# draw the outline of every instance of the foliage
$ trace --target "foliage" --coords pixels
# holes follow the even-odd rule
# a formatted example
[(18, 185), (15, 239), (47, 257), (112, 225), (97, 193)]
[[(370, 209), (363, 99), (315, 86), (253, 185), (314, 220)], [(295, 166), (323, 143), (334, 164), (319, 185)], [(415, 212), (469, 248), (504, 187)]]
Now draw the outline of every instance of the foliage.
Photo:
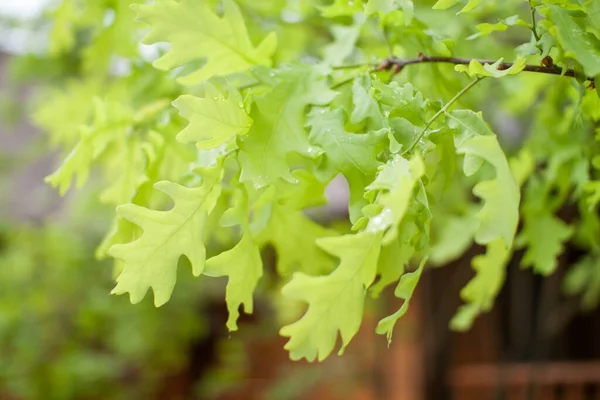
[(155, 398), (162, 388), (160, 379), (186, 367), (189, 347), (194, 341), (202, 339), (207, 333), (206, 324), (199, 309), (204, 297), (193, 288), (194, 283), (184, 279), (178, 294), (173, 297), (171, 306), (157, 312), (148, 301), (136, 308), (127, 307), (120, 301), (105, 295), (111, 284), (110, 269), (91, 258), (90, 242), (61, 225), (49, 223), (42, 227), (10, 226), (10, 233), (4, 229), (1, 234), (2, 244), (0, 251), (0, 349), (0, 385), (3, 394), (25, 399), (49, 398), (54, 399), (97, 398), (116, 399), (139, 398)]
[[(395, 283), (395, 295), (403, 302), (398, 312), (380, 321), (377, 331), (391, 339), (394, 323), (403, 315), (428, 260), (439, 265), (461, 255), (473, 241), (486, 249), (473, 259), (474, 277), (461, 292), (464, 302), (450, 326), (467, 330), (477, 315), (490, 309), (503, 283), (505, 266), (515, 249), (524, 248), (523, 264), (546, 276), (554, 271), (564, 244), (570, 240), (590, 255), (575, 266), (565, 288), (570, 292), (583, 292), (586, 307), (598, 303), (598, 202), (600, 194), (598, 143), (600, 102), (592, 80), (600, 75), (600, 23), (597, 2), (573, 0), (549, 1), (440, 0), (434, 3), (405, 0), (302, 1), (194, 0), (119, 1), (65, 0), (53, 15), (51, 58), (73, 54), (79, 61), (75, 78), (64, 80), (41, 96), (35, 119), (48, 133), (49, 140), (70, 153), (47, 181), (65, 191), (77, 176), (77, 186), (84, 185), (91, 170), (99, 170), (107, 188), (100, 200), (118, 208), (111, 229), (97, 255), (116, 257), (117, 286), (112, 293), (129, 293), (132, 302), (139, 302), (151, 287), (157, 307), (171, 298), (179, 257), (189, 258), (194, 276), (229, 276), (226, 298), (230, 313), (228, 328), (235, 330), (240, 305), (252, 312), (252, 294), (263, 272), (259, 250), (271, 243), (278, 255), (277, 275), (283, 296), (307, 304), (306, 311), (281, 329), (292, 359), (324, 360), (333, 350), (339, 334), (344, 348), (360, 328), (365, 298)], [(310, 219), (304, 211), (324, 205), (326, 186), (340, 174), (349, 183), (348, 224), (327, 225)], [(562, 222), (559, 212), (565, 208), (577, 208), (577, 217)], [(208, 243), (222, 252), (206, 252)]]

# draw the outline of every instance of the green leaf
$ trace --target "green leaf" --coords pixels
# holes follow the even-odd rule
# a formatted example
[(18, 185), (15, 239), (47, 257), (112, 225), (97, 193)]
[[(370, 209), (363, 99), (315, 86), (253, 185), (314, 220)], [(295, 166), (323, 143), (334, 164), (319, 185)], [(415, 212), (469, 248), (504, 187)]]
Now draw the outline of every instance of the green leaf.
[(410, 241), (415, 233), (415, 225), (407, 223), (401, 225), (398, 239), (386, 245), (382, 246), (378, 262), (377, 274), (380, 278), (370, 288), (370, 293), (374, 298), (378, 297), (385, 287), (392, 283), (397, 282), (405, 271), (408, 264), (415, 251), (414, 247)]
[(352, 99), (353, 109), (350, 118), (350, 123), (355, 124), (368, 120), (369, 120), (371, 130), (378, 130), (387, 127), (386, 122), (378, 103), (369, 93), (371, 86), (370, 78), (366, 75), (364, 75), (354, 80), (352, 88)]
[(479, 32), (467, 37), (467, 40), (472, 40), (481, 37), (487, 36), (493, 32), (504, 31), (509, 27), (503, 22), (499, 22), (494, 24), (486, 23), (479, 24), (475, 27)]
[(333, 351), (339, 332), (342, 339), (342, 346), (339, 352), (341, 354), (360, 327), (363, 314), (365, 291), (374, 281), (380, 249), (380, 235), (371, 233), (360, 233), (353, 235), (319, 239), (318, 243), (324, 250), (341, 259), (337, 269), (327, 276), (310, 276), (299, 272), (294, 274), (292, 280), (282, 288), (283, 296), (308, 303), (308, 309), (301, 319), (281, 329), (280, 334), (290, 338), (285, 347), (290, 353), (291, 359), (298, 360), (305, 357), (308, 361), (323, 360)]
[(376, 179), (366, 188), (368, 197), (374, 191), (381, 191), (376, 203), (382, 206), (381, 212), (377, 215), (369, 219), (366, 229), (369, 232), (384, 232), (382, 243), (385, 245), (397, 238), (398, 231), (398, 227), (408, 209), (409, 204), (413, 196), (413, 189), (425, 172), (423, 162), (419, 156), (415, 156), (409, 161), (397, 155), (381, 167)]
[(317, 6), (320, 10), (323, 17), (328, 18), (333, 18), (347, 16), (353, 16), (359, 12), (363, 10), (363, 0), (356, 0), (352, 1), (344, 0), (335, 0), (332, 4), (328, 6)]
[(487, 247), (486, 254), (474, 257), (472, 261), (472, 265), (476, 273), (475, 277), (461, 290), (460, 296), (467, 304), (460, 307), (457, 313), (452, 319), (450, 323), (451, 328), (458, 331), (464, 331), (470, 328), (475, 318), (479, 313), (488, 311), (492, 308), (494, 301), (500, 290), (504, 282), (505, 276), (505, 265), (508, 260), (510, 253), (502, 239), (498, 238), (491, 242)]
[(355, 25), (348, 27), (341, 25), (336, 25), (330, 28), (335, 41), (324, 48), (324, 59), (327, 64), (337, 66), (342, 65), (347, 58), (350, 57), (355, 50), (357, 40), (360, 34), (362, 24), (355, 24)]
[(430, 261), (436, 265), (444, 265), (455, 260), (463, 254), (471, 246), (476, 231), (480, 224), (479, 220), (475, 217), (475, 213), (469, 213), (465, 215), (447, 215), (436, 213), (436, 217), (433, 221), (434, 226), (439, 226), (435, 240), (431, 248)]
[(168, 301), (175, 285), (177, 264), (182, 255), (186, 256), (191, 263), (194, 276), (198, 276), (204, 271), (206, 250), (203, 241), (203, 235), (208, 215), (214, 207), (221, 192), (221, 165), (202, 171), (203, 185), (196, 188), (187, 188), (171, 182), (164, 181), (154, 184), (155, 188), (163, 192), (173, 199), (174, 207), (168, 211), (156, 211), (132, 204), (117, 207), (119, 216), (141, 227), (144, 232), (140, 238), (130, 243), (113, 245), (108, 254), (125, 262), (124, 270), (117, 279), (117, 284), (111, 293), (118, 294), (129, 292), (132, 303), (140, 303), (149, 288), (154, 290), (154, 302), (157, 307), (162, 305)]
[(556, 6), (550, 5), (553, 20), (556, 25), (559, 40), (564, 49), (569, 53), (582, 65), (587, 76), (594, 76), (600, 74), (600, 40), (583, 28), (572, 19), (567, 11)]
[(470, 110), (458, 110), (447, 113), (448, 126), (456, 131), (455, 144), (457, 153), (465, 155), (463, 169), (467, 176), (475, 174), (485, 162), (494, 168), (495, 178), (477, 183), (473, 189), (473, 193), (484, 201), (484, 205), (474, 217), (480, 222), (475, 232), (475, 242), (487, 246), (486, 255), (475, 257), (472, 262), (476, 275), (461, 292), (461, 297), (467, 304), (462, 306), (451, 321), (451, 328), (458, 330), (468, 329), (477, 315), (490, 309), (503, 283), (505, 274), (504, 267), (510, 255), (514, 237), (518, 224), (520, 195), (519, 188), (512, 174), (505, 156), (495, 136), (483, 120), (481, 113), (476, 113)]
[(440, 10), (444, 10), (449, 8), (459, 3), (462, 0), (439, 0), (434, 4), (433, 9)]
[(306, 217), (302, 212), (282, 205), (276, 205), (273, 210), (269, 224), (265, 231), (261, 236), (264, 241), (272, 243), (277, 253), (277, 270), (283, 276), (288, 276), (298, 270), (313, 275), (318, 275), (331, 272), (334, 266), (333, 260), (315, 244), (318, 238), (335, 236), (337, 233), (320, 225)]
[(493, 64), (485, 64), (483, 65), (473, 58), (468, 66), (464, 65), (456, 65), (454, 69), (458, 72), (462, 72), (466, 73), (470, 76), (488, 76), (496, 78), (501, 78), (510, 75), (515, 75), (522, 71), (526, 65), (526, 60), (522, 58), (518, 58), (509, 69), (498, 70), (498, 66), (502, 63), (502, 59), (500, 59)]
[(203, 85), (204, 97), (200, 98), (190, 95), (182, 95), (173, 103), (179, 110), (181, 116), (189, 120), (189, 125), (177, 135), (177, 139), (183, 143), (196, 142), (197, 147), (203, 149), (210, 149), (215, 148), (227, 142), (234, 137), (245, 134), (250, 130), (253, 120), (246, 114), (242, 97), (235, 88), (229, 87), (227, 97), (206, 81)]
[(377, 334), (386, 334), (389, 343), (391, 342), (393, 329), (397, 321), (408, 311), (408, 307), (416, 286), (420, 279), (423, 270), (426, 263), (426, 259), (423, 259), (416, 271), (403, 274), (395, 291), (395, 296), (403, 300), (403, 304), (395, 313), (380, 320), (377, 326), (376, 331)]
[(552, 211), (552, 207), (548, 198), (548, 187), (539, 179), (535, 177), (529, 181), (525, 193), (525, 200), (522, 207), (523, 221), (523, 227), (517, 238), (517, 244), (519, 248), (527, 247), (521, 263), (522, 267), (532, 266), (535, 272), (547, 276), (554, 272), (558, 264), (557, 258), (563, 251), (563, 243), (569, 239), (574, 232), (573, 228), (555, 216)]
[(111, 143), (124, 137), (130, 129), (133, 122), (133, 116), (130, 109), (119, 103), (111, 102), (103, 102), (96, 98), (94, 102), (94, 119), (91, 126), (81, 126), (80, 131), (80, 140), (59, 168), (52, 174), (44, 179), (54, 187), (59, 187), (61, 196), (69, 189), (75, 176), (77, 176), (76, 188), (81, 188), (87, 180), (94, 160), (99, 158)]
[(396, 9), (397, 9), (396, 0), (369, 0), (365, 6), (365, 14), (368, 16), (378, 13), (382, 14), (386, 14)]
[(470, 12), (471, 11), (478, 7), (484, 0), (469, 0), (465, 6), (461, 9), (460, 13)]
[(243, 137), (240, 143), (240, 157), (242, 168), (241, 181), (252, 181), (255, 186), (259, 187), (274, 183), (281, 177), (289, 181), (293, 180), (288, 163), (288, 158), (292, 153), (309, 158), (317, 157), (318, 151), (310, 144), (304, 128), (305, 122), (305, 109), (309, 104), (323, 105), (329, 103), (336, 94), (329, 90), (319, 71), (315, 68), (303, 65), (298, 65), (291, 68), (273, 74), (274, 86), (272, 90), (255, 99), (256, 106), (251, 114), (254, 123), (249, 133)]
[(245, 71), (252, 66), (257, 65), (271, 66), (271, 59), (276, 47), (276, 35), (272, 32), (255, 48), (252, 43), (239, 8), (233, 0), (224, 0), (224, 10), (222, 18), (213, 13), (205, 3), (194, 0), (163, 0), (150, 5), (132, 5), (140, 20), (149, 24), (151, 29), (144, 39), (144, 44), (153, 44), (159, 42), (168, 42), (171, 46), (170, 50), (152, 64), (158, 69), (167, 70), (182, 66), (197, 60), (206, 59), (205, 65), (178, 80), (185, 85), (194, 85), (214, 76), (222, 76)]
[(233, 248), (207, 260), (203, 274), (208, 276), (215, 277), (228, 276), (228, 281), (226, 292), (226, 299), (229, 315), (227, 326), (230, 331), (236, 331), (240, 305), (244, 304), (244, 311), (250, 315), (253, 311), (253, 293), (258, 281), (262, 275), (262, 263), (259, 248), (254, 240), (250, 231), (247, 218), (249, 213), (247, 195), (241, 190), (237, 190), (234, 207), (226, 212), (222, 219), (221, 224), (228, 227), (237, 224), (243, 225), (244, 233), (238, 244)]
[(484, 201), (484, 205), (476, 216), (480, 223), (475, 235), (475, 240), (480, 244), (489, 244), (501, 236), (507, 248), (511, 247), (518, 223), (520, 194), (519, 189), (512, 174), (505, 156), (496, 138), (483, 120), (481, 113), (476, 113), (470, 110), (458, 110), (447, 113), (448, 126), (456, 131), (455, 146), (458, 154), (465, 154), (465, 175), (471, 175), (477, 171), (469, 167), (482, 164), (473, 164), (474, 159), (485, 161), (493, 167), (496, 173), (495, 178), (478, 183), (473, 189), (473, 193)]
[(378, 168), (382, 164), (378, 159), (378, 154), (388, 147), (386, 131), (373, 131), (362, 134), (349, 133), (344, 126), (347, 118), (343, 109), (339, 108), (334, 110), (322, 109), (316, 109), (309, 116), (311, 129), (309, 137), (311, 143), (319, 147), (324, 151), (323, 158), (320, 168), (331, 175), (342, 173), (348, 181), (350, 188), (350, 200), (351, 220), (355, 221), (359, 216), (360, 210), (365, 204), (363, 196), (364, 189), (373, 178)]
[(554, 216), (548, 209), (537, 212), (525, 212), (523, 229), (518, 238), (519, 247), (528, 246), (521, 262), (522, 267), (533, 266), (534, 271), (543, 275), (549, 275), (553, 273), (558, 265), (557, 258), (563, 251), (563, 243), (571, 237), (573, 229), (562, 221)]
[(130, 202), (135, 194), (137, 189), (150, 179), (146, 175), (146, 161), (141, 142), (136, 138), (127, 138), (121, 143), (120, 148), (114, 157), (111, 158), (106, 175), (116, 177), (100, 195), (100, 200), (105, 203), (112, 204), (116, 206)]
[(53, 24), (49, 35), (50, 37), (50, 48), (49, 50), (52, 55), (56, 55), (68, 52), (72, 49), (76, 41), (75, 33), (72, 29), (72, 25), (76, 20), (77, 17), (75, 5), (73, 0), (64, 0), (57, 9), (52, 12), (52, 18)]

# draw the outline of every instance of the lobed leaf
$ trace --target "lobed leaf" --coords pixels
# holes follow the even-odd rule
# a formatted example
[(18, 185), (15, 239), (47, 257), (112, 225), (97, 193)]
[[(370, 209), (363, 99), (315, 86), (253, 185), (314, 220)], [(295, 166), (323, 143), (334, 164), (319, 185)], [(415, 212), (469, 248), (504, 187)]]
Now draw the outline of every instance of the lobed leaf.
[(143, 231), (142, 236), (133, 242), (113, 245), (109, 250), (110, 255), (124, 262), (124, 269), (117, 279), (117, 284), (111, 293), (118, 294), (129, 292), (132, 303), (140, 303), (149, 288), (154, 290), (154, 302), (157, 307), (162, 305), (168, 301), (175, 285), (177, 264), (182, 254), (190, 260), (194, 276), (198, 276), (204, 271), (206, 250), (203, 241), (203, 235), (208, 215), (212, 211), (221, 192), (221, 165), (202, 171), (203, 182), (201, 186), (196, 188), (189, 188), (167, 181), (162, 181), (155, 184), (155, 188), (163, 192), (173, 199), (174, 205), (170, 211), (156, 211), (132, 204), (116, 207), (119, 216), (139, 226)]
[(358, 331), (362, 320), (365, 292), (374, 280), (379, 256), (381, 235), (374, 233), (358, 233), (358, 234), (319, 239), (318, 243), (324, 250), (340, 259), (340, 263), (336, 270), (325, 276), (310, 276), (299, 272), (295, 273), (290, 282), (283, 287), (282, 292), (286, 298), (308, 302), (308, 309), (301, 319), (280, 329), (280, 335), (290, 338), (285, 347), (290, 353), (291, 359), (297, 360), (305, 357), (308, 361), (323, 360), (333, 351), (339, 332), (342, 340), (341, 354), (350, 341)]
[(184, 143), (195, 142), (197, 147), (201, 149), (213, 149), (229, 141), (234, 137), (248, 133), (253, 121), (246, 112), (241, 95), (235, 88), (229, 87), (227, 97), (210, 83), (206, 81), (202, 86), (204, 90), (204, 98), (188, 95), (182, 95), (172, 103), (179, 111), (181, 116), (189, 120), (189, 125), (177, 135), (177, 139)]
[(243, 18), (239, 8), (233, 0), (224, 0), (224, 11), (222, 17), (216, 16), (204, 2), (193, 0), (162, 0), (150, 5), (132, 5), (140, 20), (149, 24), (152, 28), (143, 41), (146, 45), (161, 42), (171, 43), (171, 49), (153, 63), (156, 68), (166, 70), (182, 66), (198, 60), (206, 60), (204, 65), (178, 80), (185, 85), (194, 85), (214, 76), (222, 76), (245, 71), (255, 65), (271, 66), (272, 62), (271, 58), (276, 48), (276, 35), (272, 32), (255, 48), (252, 43)]

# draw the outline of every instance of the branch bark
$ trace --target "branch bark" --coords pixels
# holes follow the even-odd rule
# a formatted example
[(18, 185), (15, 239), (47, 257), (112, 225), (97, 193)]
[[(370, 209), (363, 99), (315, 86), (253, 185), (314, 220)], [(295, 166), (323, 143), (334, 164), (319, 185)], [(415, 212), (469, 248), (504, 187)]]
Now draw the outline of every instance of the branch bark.
[[(378, 67), (379, 70), (388, 70), (392, 69), (394, 73), (398, 73), (407, 65), (427, 63), (447, 63), (457, 65), (468, 65), (471, 61), (475, 60), (482, 64), (493, 64), (497, 61), (493, 60), (470, 58), (449, 57), (433, 56), (428, 56), (421, 54), (417, 58), (399, 59), (395, 57), (390, 57), (384, 60)], [(579, 77), (573, 69), (567, 69), (563, 71), (563, 69), (553, 64), (551, 57), (545, 57), (542, 61), (542, 65), (525, 65), (524, 71), (572, 77)], [(503, 62), (497, 66), (497, 70), (505, 70), (511, 67), (515, 63)], [(585, 79), (593, 83), (594, 77), (586, 77)]]

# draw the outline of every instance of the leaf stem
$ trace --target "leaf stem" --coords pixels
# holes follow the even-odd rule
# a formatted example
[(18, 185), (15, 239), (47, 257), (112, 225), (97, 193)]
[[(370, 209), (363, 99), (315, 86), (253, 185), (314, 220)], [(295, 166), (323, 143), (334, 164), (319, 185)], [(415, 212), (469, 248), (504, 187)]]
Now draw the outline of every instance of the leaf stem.
[(406, 150), (401, 153), (401, 157), (413, 150), (418, 143), (423, 137), (427, 131), (436, 119), (443, 114), (459, 99), (467, 92), (479, 82), (486, 77), (480, 77), (478, 76), (466, 86), (462, 89), (450, 100), (434, 115), (428, 120), (425, 127), (413, 142)]

